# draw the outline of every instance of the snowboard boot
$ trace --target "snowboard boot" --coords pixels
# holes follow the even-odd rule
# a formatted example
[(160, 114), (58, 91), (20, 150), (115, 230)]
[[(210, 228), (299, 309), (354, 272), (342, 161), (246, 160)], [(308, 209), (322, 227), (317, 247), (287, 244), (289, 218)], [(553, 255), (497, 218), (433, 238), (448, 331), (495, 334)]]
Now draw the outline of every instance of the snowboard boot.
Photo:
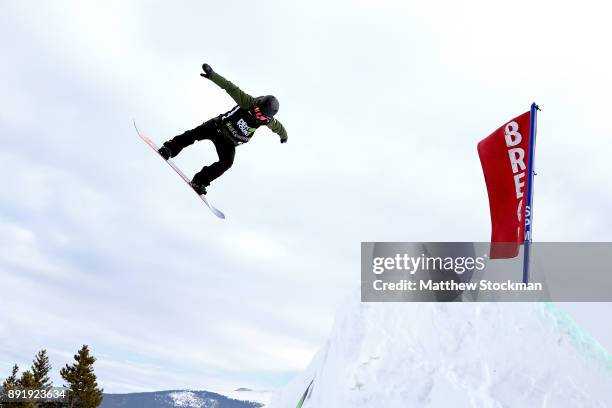
[(206, 186), (202, 184), (199, 184), (195, 183), (192, 181), (191, 183), (190, 181), (190, 186), (195, 190), (198, 195), (206, 195), (207, 191), (206, 190)]
[(172, 153), (170, 149), (164, 144), (161, 148), (158, 149), (158, 153), (166, 160), (170, 159), (172, 157)]
[(207, 193), (206, 188), (210, 183), (207, 179), (205, 174), (201, 171), (197, 173), (196, 173), (193, 178), (190, 184), (195, 191), (200, 195), (204, 195)]

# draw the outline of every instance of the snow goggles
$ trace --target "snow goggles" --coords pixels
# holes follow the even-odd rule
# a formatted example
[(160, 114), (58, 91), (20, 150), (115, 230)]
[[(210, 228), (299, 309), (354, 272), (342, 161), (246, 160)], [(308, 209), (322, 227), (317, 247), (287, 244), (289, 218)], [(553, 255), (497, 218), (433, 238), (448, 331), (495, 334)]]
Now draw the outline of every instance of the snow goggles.
[(257, 106), (255, 106), (254, 111), (256, 118), (261, 121), (268, 121), (269, 119), (268, 117), (264, 115), (260, 108)]

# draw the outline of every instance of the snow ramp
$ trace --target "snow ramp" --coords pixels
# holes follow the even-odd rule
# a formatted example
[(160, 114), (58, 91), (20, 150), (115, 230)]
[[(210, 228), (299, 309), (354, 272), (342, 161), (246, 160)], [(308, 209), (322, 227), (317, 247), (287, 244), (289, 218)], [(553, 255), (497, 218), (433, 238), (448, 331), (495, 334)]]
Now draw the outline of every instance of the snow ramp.
[(302, 408), (429, 407), (612, 407), (612, 355), (576, 325), (570, 317), (557, 306), (547, 303), (366, 303), (354, 302), (345, 306), (338, 314), (330, 338), (304, 372), (272, 398), (270, 408), (295, 408), (303, 397)]

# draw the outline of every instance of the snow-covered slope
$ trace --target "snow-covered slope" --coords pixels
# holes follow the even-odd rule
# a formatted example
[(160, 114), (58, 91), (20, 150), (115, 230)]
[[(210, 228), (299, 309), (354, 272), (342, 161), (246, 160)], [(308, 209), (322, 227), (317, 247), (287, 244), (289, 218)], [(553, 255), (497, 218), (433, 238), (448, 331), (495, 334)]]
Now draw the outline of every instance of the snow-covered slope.
[(339, 312), (331, 337), (304, 372), (272, 399), (270, 408), (294, 408), (313, 377), (313, 386), (303, 408), (427, 407), (612, 407), (612, 356), (578, 327), (571, 319), (555, 305), (540, 303), (354, 303)]

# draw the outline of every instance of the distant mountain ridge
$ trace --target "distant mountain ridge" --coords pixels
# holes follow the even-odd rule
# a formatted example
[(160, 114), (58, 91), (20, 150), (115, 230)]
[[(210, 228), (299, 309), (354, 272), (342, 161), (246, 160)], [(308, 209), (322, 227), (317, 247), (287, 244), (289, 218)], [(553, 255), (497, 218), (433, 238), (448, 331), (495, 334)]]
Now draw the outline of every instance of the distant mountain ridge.
[(122, 394), (104, 394), (101, 408), (210, 408), (262, 408), (264, 405), (258, 402), (238, 400), (230, 398), (220, 394), (204, 391), (170, 390), (164, 391)]

